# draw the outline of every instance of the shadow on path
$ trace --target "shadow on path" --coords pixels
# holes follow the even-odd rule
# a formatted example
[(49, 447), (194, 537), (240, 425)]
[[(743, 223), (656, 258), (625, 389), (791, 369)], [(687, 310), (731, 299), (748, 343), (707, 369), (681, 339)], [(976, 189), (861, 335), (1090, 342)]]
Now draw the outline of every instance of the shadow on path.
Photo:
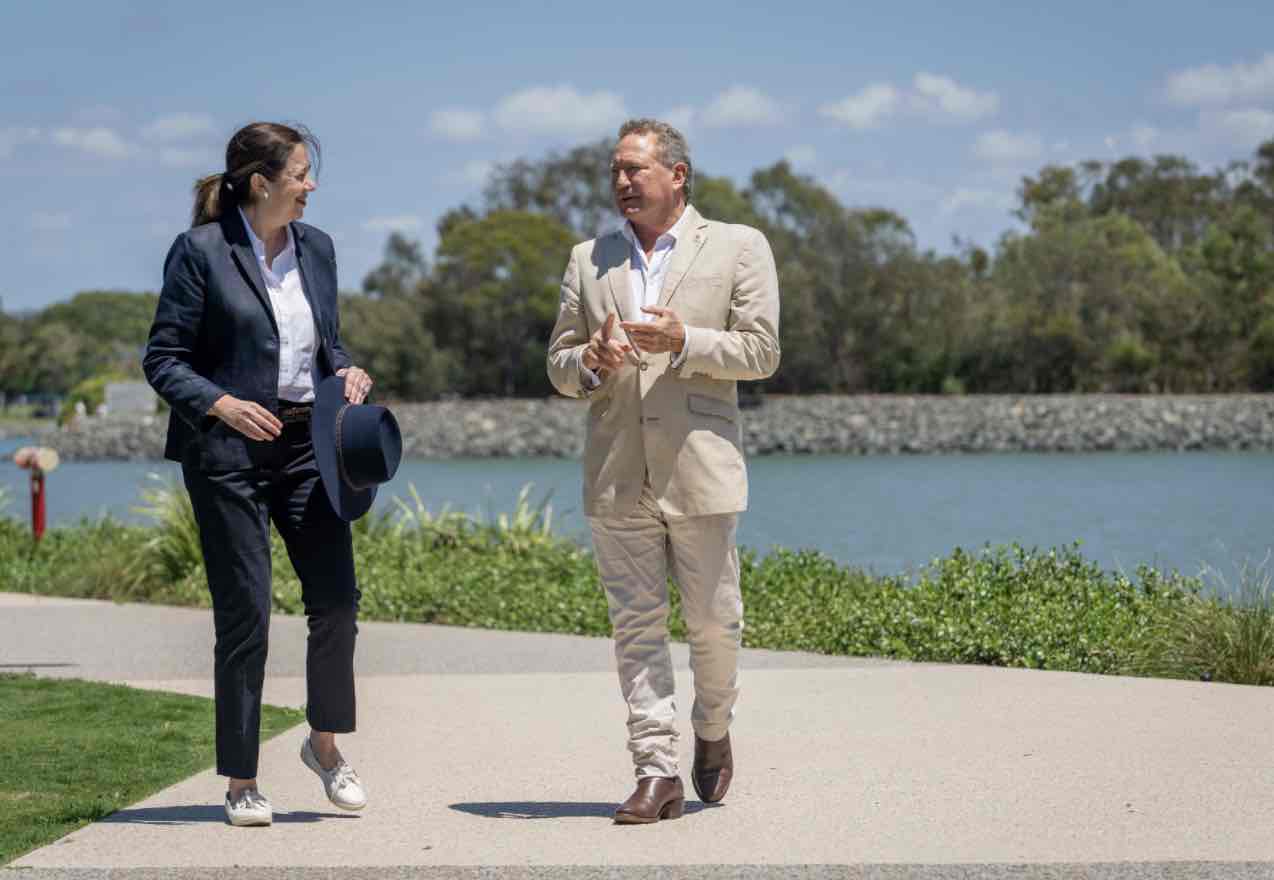
[[(210, 823), (227, 824), (224, 807), (218, 805), (187, 805), (179, 806), (124, 809), (99, 820), (106, 824), (181, 825), (197, 823)], [(319, 813), (304, 811), (274, 811), (273, 822), (277, 824), (318, 822), (327, 819), (356, 819), (360, 817), (347, 814)]]
[[(448, 806), (451, 810), (487, 818), (514, 819), (540, 819), (594, 817), (612, 819), (618, 806), (618, 802), (538, 802), (519, 801), (515, 802), (490, 802), (456, 803)], [(685, 805), (685, 813), (689, 814), (720, 806), (687, 801)]]

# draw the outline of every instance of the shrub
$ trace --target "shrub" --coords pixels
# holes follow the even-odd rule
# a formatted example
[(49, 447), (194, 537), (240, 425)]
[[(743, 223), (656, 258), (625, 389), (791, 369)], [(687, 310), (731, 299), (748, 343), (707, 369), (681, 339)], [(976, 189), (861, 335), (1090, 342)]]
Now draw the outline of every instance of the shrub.
[(1208, 573), (1216, 588), (1214, 596), (1195, 595), (1172, 607), (1132, 655), (1126, 667), (1130, 673), (1159, 677), (1180, 678), (1254, 685), (1274, 685), (1274, 580), (1267, 561), (1254, 567), (1245, 563), (1239, 571), (1239, 588), (1233, 591), (1223, 576), (1213, 570)]

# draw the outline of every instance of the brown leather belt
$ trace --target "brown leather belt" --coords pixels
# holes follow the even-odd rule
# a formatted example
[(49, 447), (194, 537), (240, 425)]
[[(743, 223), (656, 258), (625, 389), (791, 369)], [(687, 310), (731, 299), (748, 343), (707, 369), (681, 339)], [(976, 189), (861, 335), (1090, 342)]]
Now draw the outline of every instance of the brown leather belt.
[(304, 422), (309, 422), (312, 411), (312, 404), (307, 403), (300, 404), (288, 402), (279, 406), (278, 415), (279, 420), (285, 424), (292, 424)]

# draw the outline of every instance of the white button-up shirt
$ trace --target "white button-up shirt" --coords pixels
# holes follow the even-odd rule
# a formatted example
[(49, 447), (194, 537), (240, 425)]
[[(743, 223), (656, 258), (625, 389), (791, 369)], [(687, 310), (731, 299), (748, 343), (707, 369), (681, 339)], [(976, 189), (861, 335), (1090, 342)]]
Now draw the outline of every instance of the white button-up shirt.
[(278, 399), (291, 402), (310, 402), (314, 400), (313, 366), (316, 350), (316, 334), (313, 314), (304, 292), (290, 225), (286, 227), (287, 243), (283, 251), (276, 256), (272, 266), (267, 262), (264, 242), (258, 237), (240, 207), (240, 212), (266, 288), (279, 333), (279, 362)]
[[(648, 260), (645, 251), (630, 222), (624, 222), (621, 232), (630, 245), (630, 264), (628, 273), (631, 302), (636, 319), (642, 321), (651, 321), (659, 316), (641, 311), (642, 307), (652, 307), (658, 304), (676, 243), (684, 232), (687, 221), (687, 213), (685, 210), (670, 229), (658, 237)], [(682, 325), (686, 336), (682, 351), (674, 356), (670, 366), (677, 367), (685, 360), (690, 346), (691, 327)], [(580, 368), (587, 387), (596, 387), (600, 382), (600, 378), (581, 364)]]
[(630, 222), (625, 222), (621, 232), (630, 244), (631, 254), (629, 273), (629, 282), (634, 312), (642, 322), (652, 320), (657, 316), (641, 312), (642, 308), (657, 305), (670, 264), (671, 255), (678, 240), (683, 233), (687, 220), (687, 212), (683, 211), (682, 215), (670, 229), (658, 237), (648, 260), (644, 249)]

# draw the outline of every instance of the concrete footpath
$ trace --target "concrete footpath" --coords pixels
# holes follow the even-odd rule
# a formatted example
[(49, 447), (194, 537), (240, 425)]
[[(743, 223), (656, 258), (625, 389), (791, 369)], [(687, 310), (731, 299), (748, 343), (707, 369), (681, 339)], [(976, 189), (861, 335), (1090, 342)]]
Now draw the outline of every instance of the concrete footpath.
[[(335, 810), (297, 756), (303, 725), (263, 745), (261, 785), (276, 807), (276, 825), (263, 829), (233, 829), (222, 819), (223, 780), (203, 772), (0, 869), (1, 879), (114, 878), (770, 878), (1274, 878), (1274, 691), (1237, 686), (837, 658), (747, 650), (735, 727), (736, 781), (724, 805), (707, 807), (688, 800), (685, 818), (645, 827), (614, 826), (609, 816), (633, 785), (610, 643), (604, 639), (494, 632), (418, 625), (363, 623), (358, 648), (360, 731), (340, 743), (368, 787), (371, 804), (358, 815)], [(121, 682), (140, 687), (211, 696), (212, 626), (209, 611), (0, 595), (0, 669)], [(279, 615), (273, 620), (266, 700), (299, 707), (304, 699), (304, 620)], [(677, 647), (684, 779), (690, 764), (689, 682), (684, 645)]]

